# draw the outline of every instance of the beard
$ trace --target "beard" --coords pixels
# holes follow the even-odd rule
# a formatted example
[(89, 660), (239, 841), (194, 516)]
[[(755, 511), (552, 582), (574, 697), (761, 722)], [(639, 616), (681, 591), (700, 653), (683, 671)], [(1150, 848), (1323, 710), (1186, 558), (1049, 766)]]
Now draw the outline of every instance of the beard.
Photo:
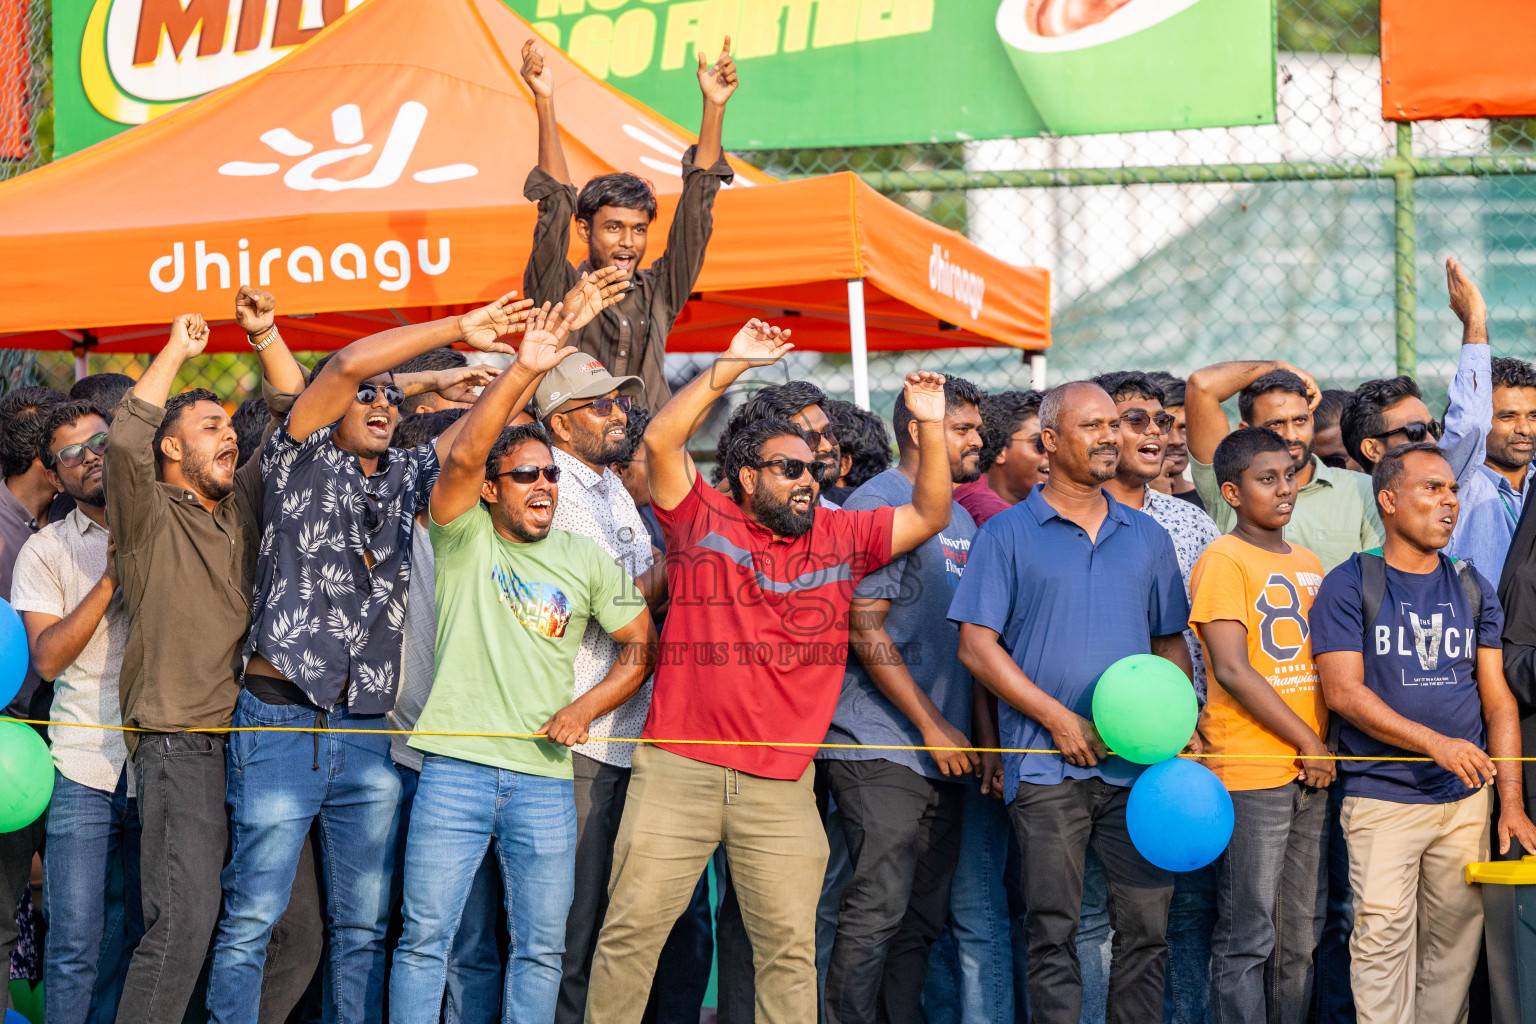
[[(981, 477), (979, 453), (968, 452), (958, 463), (952, 465), (952, 484), (967, 484), (975, 481)], [(967, 459), (971, 460), (967, 469)]]
[(813, 527), (816, 508), (815, 492), (809, 488), (795, 488), (790, 496), (805, 494), (811, 496), (811, 504), (804, 513), (796, 512), (787, 500), (777, 501), (762, 490), (754, 492), (750, 500), (750, 510), (760, 524), (780, 536), (798, 537), (809, 531)]
[(214, 469), (212, 457), (199, 452), (194, 454), (189, 452), (182, 465), (182, 471), (200, 494), (214, 501), (218, 501), (229, 495), (233, 489), (233, 479), (225, 481), (220, 479)]
[(585, 431), (572, 436), (572, 447), (579, 458), (592, 465), (607, 467), (624, 458), (629, 448), (627, 439), (607, 440), (608, 425), (606, 423), (601, 431), (589, 433)]
[[(1114, 446), (1099, 446), (1089, 450), (1087, 454), (1086, 466), (1088, 474), (1096, 481), (1100, 483), (1106, 482), (1117, 475), (1118, 467), (1119, 449)], [(1099, 454), (1108, 454), (1112, 456), (1112, 460), (1106, 466), (1100, 467), (1094, 461), (1094, 456)]]
[(1293, 462), (1293, 468), (1299, 473), (1304, 470), (1311, 460), (1313, 455), (1313, 443), (1308, 443), (1303, 446), (1302, 454)]
[(100, 508), (105, 506), (105, 496), (104, 485), (99, 483), (94, 487), (83, 491), (79, 491), (66, 487), (64, 492), (79, 504)]
[(1532, 452), (1516, 452), (1509, 445), (1509, 440), (1500, 443), (1487, 445), (1486, 458), (1491, 462), (1503, 469), (1510, 471), (1514, 471), (1524, 468), (1532, 463)]

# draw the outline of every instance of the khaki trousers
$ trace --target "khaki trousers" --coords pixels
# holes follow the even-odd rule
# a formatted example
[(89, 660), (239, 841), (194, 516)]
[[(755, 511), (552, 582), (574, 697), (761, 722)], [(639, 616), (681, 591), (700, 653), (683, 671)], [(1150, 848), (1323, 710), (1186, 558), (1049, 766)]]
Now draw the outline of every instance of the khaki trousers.
[(814, 800), (810, 765), (797, 781), (767, 779), (696, 761), (646, 745), (636, 749), (627, 798), (615, 844), (609, 903), (591, 969), (586, 1011), (586, 1024), (635, 1024), (641, 1020), (662, 946), (689, 900), (711, 855), (723, 843), (754, 956), (757, 1024), (807, 1024), (817, 1019), (817, 979), (815, 957), (816, 910), (828, 856), (828, 843)]
[(1491, 792), (1486, 788), (1458, 802), (1445, 804), (1407, 804), (1361, 797), (1346, 797), (1342, 803), (1341, 820), (1348, 847), (1356, 923), (1350, 940), (1351, 979), (1359, 1024), (1464, 1024), (1468, 1016), (1468, 992), (1481, 947), (1483, 911), (1479, 890), (1464, 881), (1463, 868), (1469, 863), (1486, 860), (1489, 856)]

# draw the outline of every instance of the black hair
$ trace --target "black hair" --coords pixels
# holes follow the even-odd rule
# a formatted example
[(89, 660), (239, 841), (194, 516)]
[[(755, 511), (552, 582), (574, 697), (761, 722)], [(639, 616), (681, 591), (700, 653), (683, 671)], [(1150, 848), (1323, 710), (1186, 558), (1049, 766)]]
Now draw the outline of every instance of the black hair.
[(650, 413), (643, 404), (635, 404), (628, 410), (625, 427), (626, 443), (624, 454), (614, 463), (626, 463), (633, 460), (643, 441), (643, 436), (650, 419)]
[(1279, 434), (1268, 428), (1250, 426), (1237, 429), (1228, 434), (1219, 444), (1214, 455), (1213, 468), (1219, 486), (1229, 482), (1239, 485), (1242, 473), (1248, 469), (1259, 454), (1270, 452), (1285, 453), (1289, 463), (1289, 445)]
[(337, 353), (334, 351), (323, 355), (314, 365), (311, 371), (310, 382), (316, 379), (330, 360), (334, 358)]
[(1371, 474), (1372, 492), (1374, 496), (1385, 490), (1394, 490), (1404, 473), (1404, 463), (1406, 456), (1418, 452), (1432, 453), (1443, 458), (1444, 454), (1434, 442), (1426, 440), (1421, 442), (1399, 445), (1387, 450), (1380, 462), (1373, 466)]
[(1239, 412), (1243, 422), (1252, 424), (1254, 405), (1258, 398), (1271, 393), (1289, 393), (1301, 397), (1304, 401), (1308, 399), (1307, 386), (1301, 377), (1288, 370), (1274, 370), (1262, 375), (1250, 383), (1239, 392), (1238, 399)]
[(260, 450), (268, 426), (272, 419), (270, 411), (264, 399), (258, 396), (246, 399), (239, 405), (231, 416), (231, 423), (236, 432), (239, 453), (237, 465), (243, 465)]
[[(983, 394), (975, 384), (961, 377), (946, 375), (944, 386), (946, 414), (958, 411), (959, 406), (969, 404), (977, 407), (979, 412)], [(907, 427), (914, 420), (904, 401), (904, 391), (898, 391), (894, 400), (892, 421), (898, 449), (903, 450), (912, 445)]]
[(1185, 403), (1186, 382), (1184, 378), (1178, 377), (1166, 371), (1148, 371), (1146, 375), (1162, 389), (1164, 396), (1162, 400), (1165, 408), (1182, 407)]
[(1109, 372), (1093, 377), (1091, 381), (1101, 387), (1117, 403), (1125, 398), (1132, 397), (1158, 401), (1160, 403), (1165, 402), (1165, 392), (1147, 372), (1131, 370)]
[(822, 403), (823, 410), (827, 415), (842, 455), (850, 457), (850, 467), (846, 476), (849, 487), (858, 487), (890, 467), (893, 457), (890, 439), (883, 420), (872, 412), (847, 401), (829, 399)]
[(579, 192), (576, 207), (575, 218), (590, 225), (602, 207), (613, 207), (638, 210), (646, 213), (648, 221), (655, 221), (657, 214), (657, 204), (653, 187), (649, 182), (631, 173), (621, 172), (592, 177)]
[(826, 394), (813, 383), (801, 380), (792, 380), (784, 384), (764, 386), (746, 402), (732, 413), (717, 442), (717, 451), (712, 478), (715, 484), (726, 478), (725, 453), (735, 433), (750, 424), (764, 420), (790, 421), (811, 405), (822, 405), (826, 400)]
[(404, 416), (398, 421), (390, 443), (390, 447), (406, 449), (415, 448), (434, 440), (457, 420), (470, 410), (464, 408), (454, 408), (425, 412), (414, 413)]
[(1494, 357), (1491, 361), (1491, 379), (1494, 388), (1536, 388), (1536, 368), (1530, 363), (1520, 359), (1505, 357)]
[(537, 423), (505, 427), (492, 446), (486, 460), (486, 479), (501, 471), (501, 463), (511, 452), (524, 443), (534, 441), (549, 446), (549, 438), (542, 426)]
[(21, 475), (29, 469), (34, 461), (41, 458), (46, 441), (44, 430), (48, 413), (52, 407), (66, 399), (58, 392), (45, 386), (29, 386), (13, 390), (0, 399), (0, 472), (6, 478)]
[(1320, 402), (1313, 412), (1314, 429), (1320, 431), (1338, 425), (1344, 408), (1348, 401), (1350, 392), (1339, 389), (1327, 389), (1322, 392)]
[(70, 426), (88, 416), (99, 416), (110, 426), (112, 419), (111, 413), (95, 402), (82, 399), (72, 399), (56, 403), (47, 410), (42, 427), (40, 457), (46, 469), (52, 470), (56, 468), (52, 439), (55, 432), (63, 427)]
[(154, 435), (152, 443), (153, 451), (157, 466), (163, 464), (165, 457), (162, 447), (163, 439), (170, 435), (181, 417), (184, 410), (199, 401), (207, 401), (219, 403), (217, 396), (206, 388), (196, 388), (171, 397), (166, 403), (164, 416)]
[(733, 433), (718, 455), (717, 464), (729, 486), (733, 500), (740, 502), (743, 496), (743, 491), (739, 476), (739, 469), (753, 465), (760, 461), (763, 445), (770, 440), (781, 437), (801, 438), (803, 433), (800, 427), (786, 419), (761, 419), (745, 424)]
[(981, 435), (983, 444), (979, 462), (982, 473), (991, 468), (1000, 453), (1009, 445), (1011, 437), (1025, 421), (1033, 417), (1038, 418), (1043, 392), (1031, 390), (1003, 392), (985, 395), (980, 406), (982, 417)]
[(111, 409), (119, 403), (126, 392), (134, 387), (135, 383), (134, 379), (122, 373), (103, 372), (86, 376), (75, 382), (68, 392), (69, 399), (93, 401), (101, 409)]
[(1361, 447), (1363, 440), (1382, 433), (1385, 428), (1385, 410), (1405, 399), (1423, 397), (1416, 382), (1411, 376), (1403, 375), (1395, 378), (1380, 379), (1363, 382), (1351, 395), (1340, 418), (1340, 427), (1345, 447), (1356, 463), (1363, 467), (1369, 467), (1373, 464), (1364, 454)]
[[(461, 368), (469, 365), (465, 354), (448, 347), (441, 347), (420, 354), (406, 361), (394, 369), (394, 375)], [(416, 412), (419, 407), (431, 398), (429, 393), (405, 397), (400, 409), (402, 418)]]

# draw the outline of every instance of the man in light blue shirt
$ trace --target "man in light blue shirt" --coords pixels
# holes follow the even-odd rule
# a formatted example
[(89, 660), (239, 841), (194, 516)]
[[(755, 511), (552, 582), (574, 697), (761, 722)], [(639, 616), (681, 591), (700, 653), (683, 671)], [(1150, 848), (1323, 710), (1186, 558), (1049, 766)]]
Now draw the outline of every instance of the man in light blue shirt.
[(1459, 495), (1462, 511), (1447, 552), (1454, 558), (1470, 561), (1486, 578), (1497, 579), (1500, 575), (1531, 483), (1528, 468), (1536, 447), (1536, 369), (1522, 359), (1496, 358), (1491, 361), (1492, 405), (1481, 463), (1462, 481)]

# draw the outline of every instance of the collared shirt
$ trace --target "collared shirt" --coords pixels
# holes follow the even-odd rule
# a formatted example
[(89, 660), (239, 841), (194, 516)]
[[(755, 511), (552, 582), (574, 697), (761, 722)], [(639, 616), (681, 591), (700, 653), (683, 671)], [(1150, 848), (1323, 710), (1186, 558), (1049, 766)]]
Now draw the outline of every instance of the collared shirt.
[[(599, 314), (590, 324), (570, 336), (569, 343), (596, 356), (614, 376), (637, 375), (643, 380), (648, 407), (654, 414), (671, 396), (664, 364), (665, 341), (696, 283), (712, 231), (712, 208), (720, 187), (731, 182), (734, 174), (723, 154), (710, 168), (699, 168), (693, 163), (697, 147), (689, 147), (682, 157), (683, 190), (678, 200), (665, 251), (650, 266), (632, 273), (632, 286), (618, 303)], [(571, 225), (576, 208), (577, 190), (536, 167), (529, 174), (524, 191), (525, 198), (539, 203), (532, 250), (524, 272), (523, 294), (537, 303), (559, 302), (589, 267), (585, 261), (575, 268), (568, 261)]]
[[(563, 474), (551, 527), (590, 537), (634, 580), (650, 570), (654, 562), (649, 535), (633, 500), (617, 474), (606, 467), (600, 475), (576, 457), (557, 447), (552, 453)], [(588, 742), (571, 749), (585, 756), (620, 768), (630, 767), (634, 744), (603, 742), (610, 737), (639, 738), (651, 701), (653, 678), (648, 678), (637, 693), (619, 707), (591, 722)], [(575, 696), (580, 697), (602, 681), (618, 657), (620, 647), (596, 618), (588, 620), (574, 664)]]
[[(894, 508), (852, 511), (817, 508), (811, 528), (800, 536), (777, 539), (701, 476), (674, 509), (655, 508), (667, 539), (667, 570), (670, 601), (655, 674), (655, 689), (643, 736), (657, 741), (688, 739), (728, 741), (709, 745), (657, 743), (680, 756), (775, 779), (800, 779), (827, 732), (841, 691), (848, 650), (848, 612), (854, 591), (864, 576), (890, 561)], [(790, 747), (738, 747), (728, 742), (744, 740), (808, 744)]]
[(1521, 490), (1516, 491), (1506, 478), (1485, 465), (1479, 465), (1459, 483), (1460, 516), (1446, 553), (1455, 559), (1470, 561), (1482, 575), (1492, 580), (1499, 579), (1531, 485), (1532, 475), (1528, 472)]
[[(1312, 480), (1298, 490), (1291, 519), (1285, 528), (1285, 538), (1310, 550), (1317, 555), (1326, 573), (1357, 552), (1380, 547), (1383, 535), (1369, 475), (1328, 466), (1312, 456)], [(1190, 456), (1191, 475), (1219, 530), (1223, 533), (1230, 532), (1236, 524), (1235, 512), (1221, 496), (1213, 467)]]
[[(435, 562), (429, 530), (417, 523), (412, 534), (413, 567), (408, 589), (403, 636), (401, 683), (395, 706), (387, 713), (391, 729), (410, 731), (414, 729), (432, 689), (437, 631), (434, 578)], [(397, 764), (420, 772), (424, 762), (424, 755), (410, 746), (406, 735), (391, 735), (391, 758)]]
[[(11, 600), (13, 567), (20, 551), (39, 529), (36, 518), (0, 480), (0, 598)], [(4, 713), (13, 717), (32, 718), (31, 700), (41, 681), (29, 661), (22, 687)]]
[[(1034, 684), (1079, 716), (1092, 720), (1092, 696), (1102, 671), (1123, 657), (1151, 653), (1151, 637), (1179, 634), (1187, 627), (1189, 606), (1171, 537), (1151, 517), (1133, 512), (1106, 494), (1108, 509), (1095, 541), (1076, 523), (1059, 515), (1038, 486), (1025, 500), (993, 518), (974, 538), (966, 573), (962, 576), (948, 615), (953, 622), (977, 624), (997, 632), (1005, 649)], [(1112, 785), (1131, 785), (1142, 768), (1116, 756), (1091, 767), (1068, 765), (1059, 754), (1004, 754), (1006, 800), (1012, 800), (1020, 782), (1053, 786), (1066, 778), (1101, 777)], [(999, 716), (1002, 747), (1050, 750), (1056, 746), (1047, 727), (1002, 701)]]
[[(93, 727), (121, 725), (121, 709), (118, 680), (128, 634), (128, 619), (120, 591), (112, 596), (105, 613), (75, 660), (57, 675), (50, 718), (57, 723), (79, 723), (90, 728), (65, 725), (49, 729), (53, 761), (61, 775), (83, 786), (111, 793), (122, 775), (128, 752), (122, 731)], [(11, 602), (17, 611), (48, 614), (62, 619), (76, 609), (99, 583), (107, 568), (109, 532), (90, 520), (78, 509), (40, 531), (24, 546), (15, 562)], [(128, 778), (128, 795), (135, 795), (132, 773)]]
[[(1173, 542), (1185, 588), (1185, 595), (1189, 597), (1191, 572), (1207, 546), (1219, 536), (1214, 522), (1200, 507), (1176, 497), (1147, 487), (1142, 510), (1166, 530)], [(1192, 628), (1185, 628), (1184, 634), (1191, 656), (1194, 671), (1193, 682), (1202, 704), (1206, 697), (1206, 678), (1203, 653), (1198, 636)]]
[(314, 705), (328, 711), (345, 702), (354, 715), (383, 714), (394, 706), (399, 682), (407, 594), (412, 570), (411, 543), (417, 513), (425, 511), (439, 468), (434, 444), (385, 451), (372, 475), (364, 477), (358, 457), (332, 443), (335, 422), (296, 442), (285, 428), (272, 433), (259, 456), (267, 489), (251, 631), (244, 653), (261, 655), (302, 690)]
[[(254, 458), (236, 471), (234, 490), (208, 511), (193, 492), (158, 481), (152, 441), (165, 409), (140, 400), (130, 390), (116, 409), (103, 459), (108, 523), (114, 540), (121, 593), (130, 622), (120, 676), (123, 724), (158, 732), (228, 727), (239, 692), (240, 651), (250, 619), (251, 582), (258, 543), (262, 486), (260, 468)], [(133, 733), (126, 735), (130, 750), (137, 744)]]

